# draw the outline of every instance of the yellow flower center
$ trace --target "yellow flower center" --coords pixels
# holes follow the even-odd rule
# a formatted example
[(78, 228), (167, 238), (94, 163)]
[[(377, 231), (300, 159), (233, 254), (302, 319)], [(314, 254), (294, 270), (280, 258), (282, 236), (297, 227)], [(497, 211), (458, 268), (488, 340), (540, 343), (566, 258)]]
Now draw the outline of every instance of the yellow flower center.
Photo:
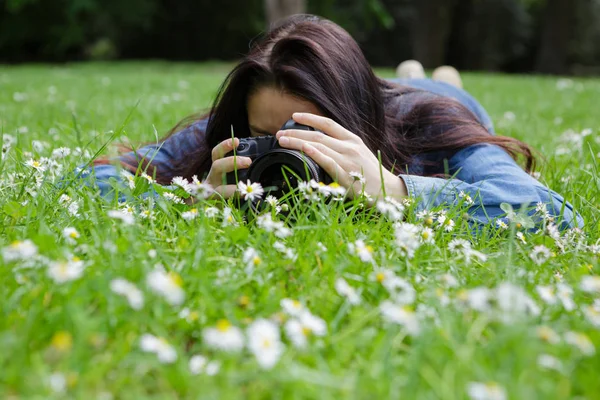
[(16, 248), (20, 246), (22, 242), (17, 240), (12, 242), (11, 241), (10, 247), (15, 248)]
[(302, 327), (302, 332), (304, 336), (310, 336), (311, 332), (312, 333), (311, 329), (305, 326)]
[(256, 266), (260, 264), (261, 262), (261, 261), (260, 257), (256, 256), (253, 259), (253, 264)]
[(72, 238), (76, 238), (78, 237), (78, 233), (76, 231), (72, 231), (74, 232), (71, 232), (69, 236)]
[(246, 190), (247, 193), (252, 193), (253, 191), (253, 190), (252, 186), (248, 186)]
[(297, 300), (292, 300), (292, 304), (294, 308), (300, 309), (302, 307), (301, 303)]
[(376, 274), (376, 278), (377, 282), (381, 283), (382, 282), (385, 280), (385, 274), (383, 272), (379, 272)]
[(171, 279), (172, 283), (179, 287), (180, 287), (183, 285), (183, 281), (180, 275), (175, 272), (172, 271), (168, 273), (169, 278)]
[(38, 161), (33, 161), (32, 166), (33, 164), (33, 167), (39, 168), (41, 165), (42, 164)]
[(427, 239), (431, 236), (430, 235), (429, 231), (423, 231), (422, 233), (422, 237), (423, 239)]
[(374, 250), (372, 246), (368, 245), (364, 248), (370, 253), (373, 253)]
[(431, 225), (433, 224), (433, 220), (430, 216), (429, 218), (426, 218), (425, 221), (424, 221), (426, 225)]
[(336, 182), (334, 182), (329, 185), (329, 186), (333, 188), (339, 188), (340, 186), (340, 184)]
[(229, 321), (225, 319), (220, 319), (222, 320), (217, 321), (216, 327), (219, 331), (223, 332), (227, 332), (231, 327), (232, 326), (230, 322)]
[(72, 335), (66, 331), (59, 331), (54, 334), (51, 340), (51, 346), (57, 350), (63, 352), (69, 351), (72, 347), (73, 341)]
[(72, 259), (73, 262), (78, 262), (82, 260), (78, 257), (76, 256), (73, 256)]
[(263, 339), (262, 344), (264, 348), (270, 348), (272, 346), (272, 342), (268, 339)]
[(250, 303), (250, 299), (248, 296), (244, 295), (242, 295), (238, 300), (238, 304), (242, 307), (247, 307)]

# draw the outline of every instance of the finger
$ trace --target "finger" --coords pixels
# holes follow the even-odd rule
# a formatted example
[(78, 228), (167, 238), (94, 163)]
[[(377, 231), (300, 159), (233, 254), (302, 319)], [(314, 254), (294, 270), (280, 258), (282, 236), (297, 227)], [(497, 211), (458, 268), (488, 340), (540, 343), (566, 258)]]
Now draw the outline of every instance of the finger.
[(344, 166), (346, 162), (342, 154), (341, 154), (321, 143), (314, 142), (296, 138), (284, 136), (279, 139), (279, 144), (286, 149), (290, 149), (300, 151), (304, 151), (304, 145), (309, 144), (318, 150), (323, 154), (331, 158), (339, 164)]
[(237, 191), (237, 185), (221, 185), (217, 187), (216, 187), (214, 192), (210, 195), (208, 199), (214, 200), (215, 199), (222, 199), (220, 198), (226, 199), (230, 198), (236, 195)]
[(224, 158), (218, 159), (212, 163), (211, 169), (211, 173), (215, 173), (218, 176), (234, 171), (237, 166), (237, 169), (244, 169), (249, 167), (252, 163), (252, 159), (248, 157), (238, 157), (231, 156)]
[(292, 118), (298, 123), (310, 126), (334, 138), (342, 140), (348, 140), (358, 136), (352, 133), (331, 119), (329, 118), (308, 113), (293, 113)]
[(323, 153), (312, 144), (305, 142), (302, 147), (302, 151), (316, 162), (337, 182), (341, 185), (347, 188), (351, 183), (350, 176), (338, 163), (334, 158)]
[(232, 139), (227, 139), (221, 142), (216, 146), (213, 149), (211, 153), (212, 159), (213, 162), (224, 157), (224, 155), (233, 150), (233, 146), (235, 145), (236, 149), (239, 145), (239, 138), (234, 138)]
[(346, 150), (347, 146), (345, 143), (338, 139), (331, 137), (327, 135), (322, 132), (316, 131), (292, 130), (283, 130), (276, 133), (277, 140), (283, 137), (287, 137), (296, 138), (311, 142), (317, 143), (321, 143), (330, 148), (341, 153), (342, 153)]

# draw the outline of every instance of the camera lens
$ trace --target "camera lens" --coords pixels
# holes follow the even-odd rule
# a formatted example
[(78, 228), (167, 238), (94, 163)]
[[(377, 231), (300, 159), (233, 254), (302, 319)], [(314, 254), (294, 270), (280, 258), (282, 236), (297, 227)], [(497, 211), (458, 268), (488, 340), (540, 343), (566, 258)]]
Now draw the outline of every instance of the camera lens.
[(299, 152), (294, 150), (282, 149), (275, 149), (270, 152), (265, 154), (254, 161), (248, 172), (249, 179), (253, 182), (258, 182), (262, 185), (266, 192), (279, 198), (290, 191), (296, 188), (298, 184), (298, 180), (307, 181), (313, 179), (318, 182), (326, 180), (326, 175), (320, 166), (313, 160)]

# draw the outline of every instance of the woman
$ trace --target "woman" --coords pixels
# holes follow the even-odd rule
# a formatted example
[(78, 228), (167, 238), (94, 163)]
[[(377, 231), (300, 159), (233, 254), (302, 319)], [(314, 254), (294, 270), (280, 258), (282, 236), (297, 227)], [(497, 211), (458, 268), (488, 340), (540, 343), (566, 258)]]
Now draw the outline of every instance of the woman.
[[(533, 205), (545, 203), (551, 216), (562, 217), (561, 227), (582, 226), (581, 219), (564, 199), (529, 175), (535, 161), (530, 148), (516, 139), (494, 135), (490, 120), (481, 106), (465, 92), (451, 85), (427, 80), (385, 81), (375, 76), (358, 45), (345, 30), (332, 22), (308, 15), (298, 15), (285, 20), (253, 45), (249, 53), (233, 70), (222, 85), (209, 115), (176, 127), (164, 141), (121, 156), (120, 163), (134, 174), (140, 165), (161, 184), (170, 184), (173, 177), (202, 177), (226, 198), (234, 195), (237, 186), (224, 184), (223, 176), (237, 168), (247, 168), (252, 160), (245, 157), (225, 157), (243, 136), (275, 135), (282, 147), (304, 151), (343, 186), (349, 189), (357, 184), (349, 173), (362, 172), (366, 181), (365, 192), (375, 200), (385, 195), (400, 199), (407, 196), (417, 198), (419, 210), (457, 202), (461, 191), (475, 200), (469, 211), (475, 220), (486, 223), (504, 216), (500, 204), (506, 202), (517, 208), (524, 204)], [(117, 169), (100, 160), (95, 167), (97, 181), (104, 195), (108, 191), (107, 178), (118, 177)], [(291, 116), (298, 123), (311, 126), (318, 131), (278, 130)], [(525, 171), (513, 159), (520, 156), (525, 160)], [(231, 127), (237, 138), (231, 141)], [(383, 171), (376, 155), (379, 150)]]

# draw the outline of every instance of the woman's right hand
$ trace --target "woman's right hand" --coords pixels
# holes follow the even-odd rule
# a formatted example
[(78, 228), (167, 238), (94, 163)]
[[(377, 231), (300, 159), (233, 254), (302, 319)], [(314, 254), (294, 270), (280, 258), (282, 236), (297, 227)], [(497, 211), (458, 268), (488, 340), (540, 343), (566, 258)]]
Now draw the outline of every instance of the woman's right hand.
[(220, 194), (224, 198), (230, 198), (237, 192), (237, 185), (229, 184), (226, 183), (226, 174), (232, 172), (237, 168), (238, 170), (248, 168), (251, 164), (252, 160), (248, 157), (235, 156), (223, 157), (235, 147), (236, 149), (239, 145), (239, 138), (228, 139), (223, 141), (213, 148), (212, 153), (212, 165), (206, 180), (214, 189), (216, 193)]

